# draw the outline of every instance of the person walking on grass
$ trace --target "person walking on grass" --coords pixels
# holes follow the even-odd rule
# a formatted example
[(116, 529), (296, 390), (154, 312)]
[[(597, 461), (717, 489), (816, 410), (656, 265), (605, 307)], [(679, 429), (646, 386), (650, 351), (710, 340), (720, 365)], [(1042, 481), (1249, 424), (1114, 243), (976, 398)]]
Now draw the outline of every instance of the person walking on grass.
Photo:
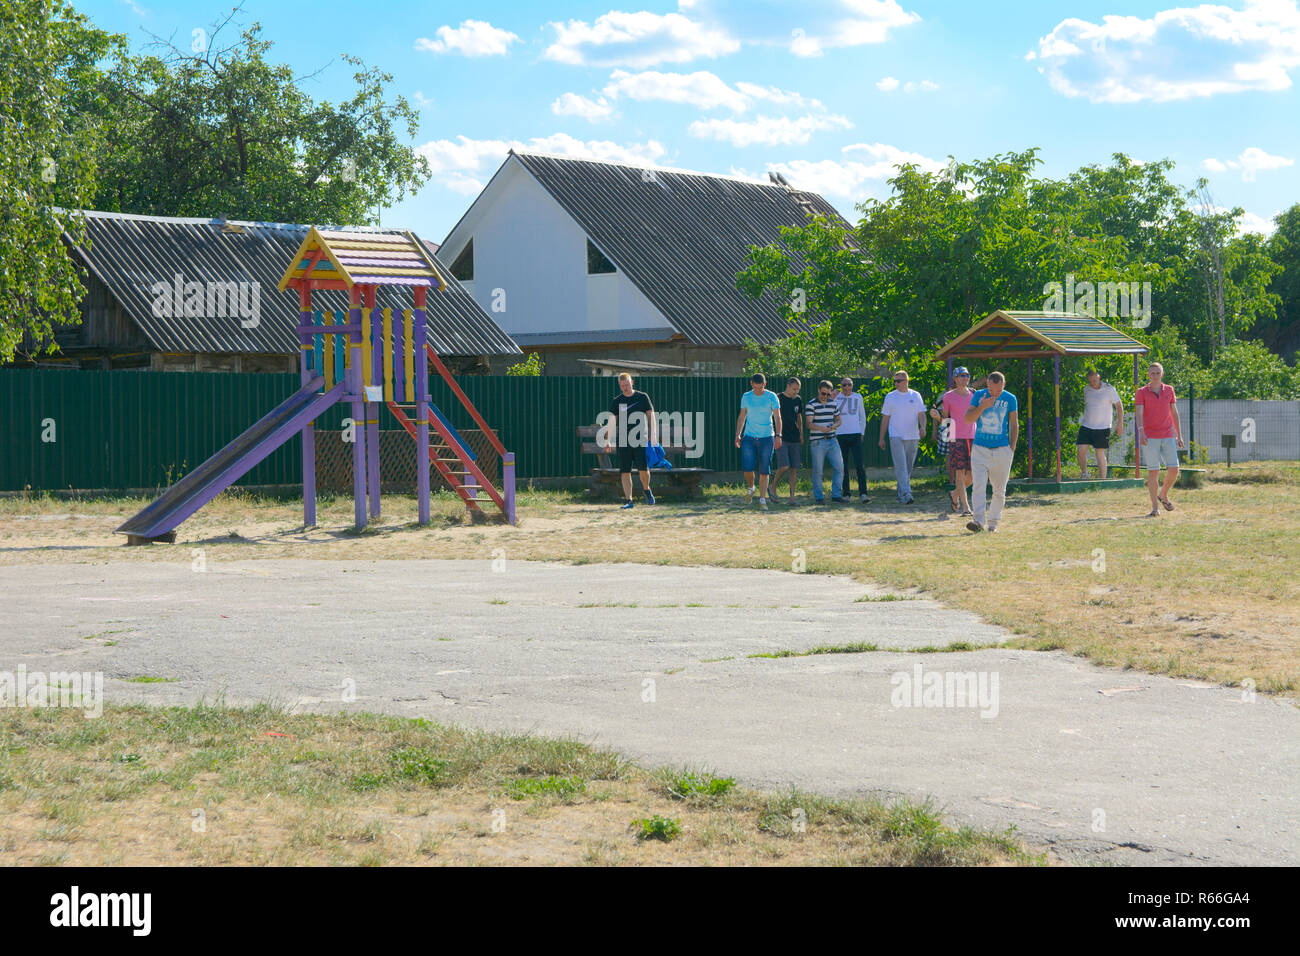
[(838, 503), (846, 501), (842, 494), (842, 484), (844, 477), (844, 463), (841, 449), (835, 435), (841, 422), (838, 407), (833, 399), (834, 387), (830, 381), (823, 380), (819, 383), (816, 399), (808, 403), (805, 410), (806, 428), (812, 468), (812, 489), (816, 504), (824, 504), (823, 476), (824, 464), (829, 460), (833, 468), (832, 485), (832, 500)]
[[(976, 425), (972, 441), (971, 458), (973, 481), (973, 518), (966, 526), (972, 532), (997, 531), (1005, 501), (1005, 493), (1018, 436), (1018, 402), (1015, 396), (1005, 389), (1005, 378), (1001, 372), (994, 371), (988, 375), (986, 388), (974, 392), (965, 419), (967, 423)], [(993, 490), (992, 501), (986, 513), (986, 485), (991, 483)]]
[(755, 494), (755, 471), (759, 475), (758, 502), (760, 507), (767, 509), (767, 496), (773, 450), (781, 446), (780, 432), (782, 428), (780, 402), (775, 394), (767, 390), (765, 376), (757, 372), (751, 378), (751, 390), (742, 396), (740, 412), (736, 424), (735, 446), (741, 450), (741, 465), (748, 488), (747, 500), (752, 501)]
[[(1141, 447), (1141, 458), (1147, 469), (1147, 486), (1152, 508), (1147, 517), (1159, 517), (1161, 505), (1171, 512), (1175, 507), (1169, 498), (1169, 492), (1179, 474), (1178, 449), (1185, 447), (1173, 387), (1163, 383), (1163, 367), (1158, 363), (1152, 363), (1149, 368), (1147, 385), (1137, 390), (1135, 397), (1135, 432)], [(1166, 469), (1162, 486), (1159, 481), (1159, 472), (1162, 466)]]
[(613, 442), (605, 446), (606, 453), (612, 453), (616, 447), (624, 500), (623, 509), (630, 509), (634, 507), (632, 473), (634, 466), (639, 474), (646, 503), (650, 505), (656, 504), (651, 490), (650, 475), (645, 448), (655, 440), (655, 412), (652, 402), (646, 393), (634, 389), (632, 376), (624, 371), (618, 377), (619, 393), (608, 408), (612, 416)]
[(975, 433), (975, 425), (965, 420), (971, 404), (973, 393), (969, 386), (970, 374), (966, 367), (960, 366), (953, 371), (953, 387), (942, 396), (930, 413), (934, 423), (935, 441), (946, 440), (946, 464), (949, 477), (955, 488), (949, 492), (952, 510), (966, 516), (973, 515), (966, 490), (971, 486), (971, 443)]
[(914, 503), (910, 485), (910, 478), (914, 468), (918, 444), (925, 427), (926, 407), (923, 397), (909, 386), (909, 377), (906, 371), (900, 369), (893, 374), (894, 389), (883, 399), (879, 446), (883, 451), (888, 441), (896, 479), (896, 490), (898, 502), (905, 505)]
[(796, 504), (795, 493), (801, 461), (801, 452), (804, 442), (803, 432), (805, 403), (800, 395), (801, 381), (796, 377), (788, 377), (785, 390), (778, 396), (780, 404), (780, 418), (782, 429), (780, 448), (776, 452), (777, 470), (772, 480), (773, 498), (779, 501), (779, 484), (782, 476), (788, 474), (789, 490), (788, 504)]
[(852, 378), (845, 376), (841, 382), (841, 389), (834, 399), (841, 417), (836, 436), (846, 468), (844, 483), (844, 497), (851, 500), (849, 489), (850, 481), (846, 471), (851, 459), (857, 476), (859, 496), (862, 503), (869, 502), (863, 456), (863, 441), (867, 423), (862, 396), (855, 391)]
[(1087, 460), (1089, 447), (1093, 450), (1100, 479), (1106, 479), (1108, 471), (1108, 450), (1113, 415), (1116, 421), (1114, 437), (1119, 438), (1123, 435), (1124, 408), (1117, 390), (1110, 384), (1104, 383), (1096, 370), (1090, 368), (1086, 374), (1086, 385), (1084, 389), (1085, 411), (1079, 427), (1076, 444), (1078, 460), (1083, 480), (1088, 478), (1088, 467)]

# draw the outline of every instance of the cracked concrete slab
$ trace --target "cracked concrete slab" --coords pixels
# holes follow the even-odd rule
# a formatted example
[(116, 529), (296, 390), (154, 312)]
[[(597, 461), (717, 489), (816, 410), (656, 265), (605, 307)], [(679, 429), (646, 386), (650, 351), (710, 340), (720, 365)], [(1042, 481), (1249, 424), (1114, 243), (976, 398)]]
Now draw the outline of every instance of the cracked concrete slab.
[[(182, 561), (0, 568), (0, 587), (25, 598), (11, 607), (0, 644), (0, 669), (103, 670), (109, 700), (189, 703), (222, 695), (232, 704), (268, 700), (320, 710), (366, 709), (501, 729), (580, 735), (648, 762), (705, 765), (762, 788), (797, 787), (830, 794), (881, 793), (933, 798), (954, 821), (1016, 831), (1079, 861), (1127, 863), (1295, 864), (1300, 858), (1297, 709), (1291, 701), (1243, 695), (1241, 690), (1101, 668), (1065, 655), (998, 648), (1011, 634), (930, 600), (858, 601), (891, 593), (838, 577), (734, 569), (510, 562), (497, 572), (488, 561), (253, 561), (211, 565), (196, 574), (186, 555)], [(849, 643), (875, 643), (877, 652), (778, 658), (750, 656)], [(969, 652), (912, 653), (956, 642), (980, 646)], [(142, 675), (167, 682), (129, 683)]]

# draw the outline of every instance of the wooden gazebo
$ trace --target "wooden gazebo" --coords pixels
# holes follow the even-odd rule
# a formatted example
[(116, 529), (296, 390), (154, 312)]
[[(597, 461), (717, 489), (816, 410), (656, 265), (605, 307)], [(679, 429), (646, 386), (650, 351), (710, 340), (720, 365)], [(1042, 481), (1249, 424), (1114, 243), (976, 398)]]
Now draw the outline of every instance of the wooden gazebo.
[[(991, 360), (1026, 359), (1028, 391), (1026, 407), (1029, 477), (1033, 477), (1033, 429), (1032, 424), (1034, 359), (1050, 359), (1053, 364), (1055, 400), (1056, 482), (1062, 481), (1061, 449), (1060, 362), (1063, 356), (1133, 355), (1135, 388), (1141, 385), (1140, 357), (1150, 352), (1147, 346), (1089, 315), (1055, 312), (997, 310), (940, 349), (935, 358), (947, 361), (949, 382), (955, 358)], [(1135, 477), (1140, 471), (1140, 444), (1135, 441)]]

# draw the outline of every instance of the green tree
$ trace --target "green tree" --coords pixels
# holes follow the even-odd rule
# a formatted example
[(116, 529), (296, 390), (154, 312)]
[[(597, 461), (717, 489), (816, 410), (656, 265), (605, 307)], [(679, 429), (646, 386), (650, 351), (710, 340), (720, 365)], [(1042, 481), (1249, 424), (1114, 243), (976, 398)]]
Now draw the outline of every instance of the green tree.
[(1221, 398), (1271, 400), (1300, 398), (1300, 376), (1297, 369), (1290, 367), (1278, 356), (1258, 341), (1242, 340), (1231, 344), (1218, 355), (1206, 374), (1206, 398)]
[(794, 327), (787, 337), (766, 346), (753, 340), (746, 340), (746, 347), (750, 353), (744, 368), (746, 374), (763, 373), (780, 389), (787, 377), (794, 375), (806, 383), (814, 383), (826, 378), (837, 384), (844, 374), (853, 374), (865, 364), (863, 357), (850, 351), (835, 340), (829, 323), (824, 322), (810, 327)]
[(1269, 288), (1278, 298), (1276, 313), (1272, 320), (1256, 320), (1250, 332), (1258, 337), (1272, 350), (1292, 360), (1300, 349), (1300, 202), (1281, 212), (1275, 219), (1276, 229), (1268, 241), (1268, 255), (1279, 268)]
[(79, 303), (85, 292), (76, 267), (65, 251), (64, 240), (81, 241), (85, 229), (77, 214), (59, 211), (83, 209), (94, 192), (96, 171), (95, 156), (102, 136), (94, 118), (69, 106), (68, 90), (95, 87), (99, 76), (96, 64), (121, 44), (122, 39), (95, 29), (71, 7), (48, 0), (0, 0), (0, 303), (0, 361), (8, 362), (20, 355), (30, 357), (52, 351), (54, 328), (79, 321)]
[(402, 140), (416, 136), (419, 118), (404, 97), (385, 95), (393, 76), (345, 54), (342, 59), (356, 69), (354, 94), (339, 103), (315, 102), (288, 65), (268, 62), (269, 41), (262, 39), (256, 22), (228, 45), (219, 44), (235, 12), (206, 32), (200, 31), (185, 51), (157, 41), (149, 54), (121, 59), (109, 78), (111, 98), (107, 117), (118, 132), (114, 149), (105, 155), (96, 206), (104, 210), (176, 216), (210, 216), (307, 223), (356, 224), (375, 222), (377, 210), (418, 189), (430, 176), (427, 162)]
[(506, 372), (507, 376), (536, 377), (541, 376), (546, 365), (538, 353), (533, 352), (528, 355), (525, 361), (507, 367)]

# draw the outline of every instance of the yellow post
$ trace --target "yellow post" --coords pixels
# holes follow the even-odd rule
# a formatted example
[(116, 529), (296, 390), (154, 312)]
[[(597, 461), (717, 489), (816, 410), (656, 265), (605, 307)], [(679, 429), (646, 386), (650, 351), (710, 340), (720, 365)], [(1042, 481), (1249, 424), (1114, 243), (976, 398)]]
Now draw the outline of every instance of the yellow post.
[(336, 382), (335, 336), (327, 329), (334, 324), (334, 314), (330, 311), (321, 311), (323, 327), (327, 330), (322, 334), (323, 344), (323, 357), (322, 361), (327, 390), (333, 387)]
[(373, 385), (372, 377), (371, 309), (364, 307), (361, 310), (362, 319), (361, 348), (361, 360), (362, 364), (361, 379), (363, 386)]
[(404, 369), (405, 391), (404, 402), (416, 402), (414, 349), (422, 347), (423, 343), (413, 343), (413, 327), (412, 310), (406, 308), (403, 312), (404, 334), (403, 338), (404, 346)]
[(393, 357), (392, 320), (392, 308), (385, 307), (382, 313), (382, 359), (384, 399), (387, 403), (393, 401)]

